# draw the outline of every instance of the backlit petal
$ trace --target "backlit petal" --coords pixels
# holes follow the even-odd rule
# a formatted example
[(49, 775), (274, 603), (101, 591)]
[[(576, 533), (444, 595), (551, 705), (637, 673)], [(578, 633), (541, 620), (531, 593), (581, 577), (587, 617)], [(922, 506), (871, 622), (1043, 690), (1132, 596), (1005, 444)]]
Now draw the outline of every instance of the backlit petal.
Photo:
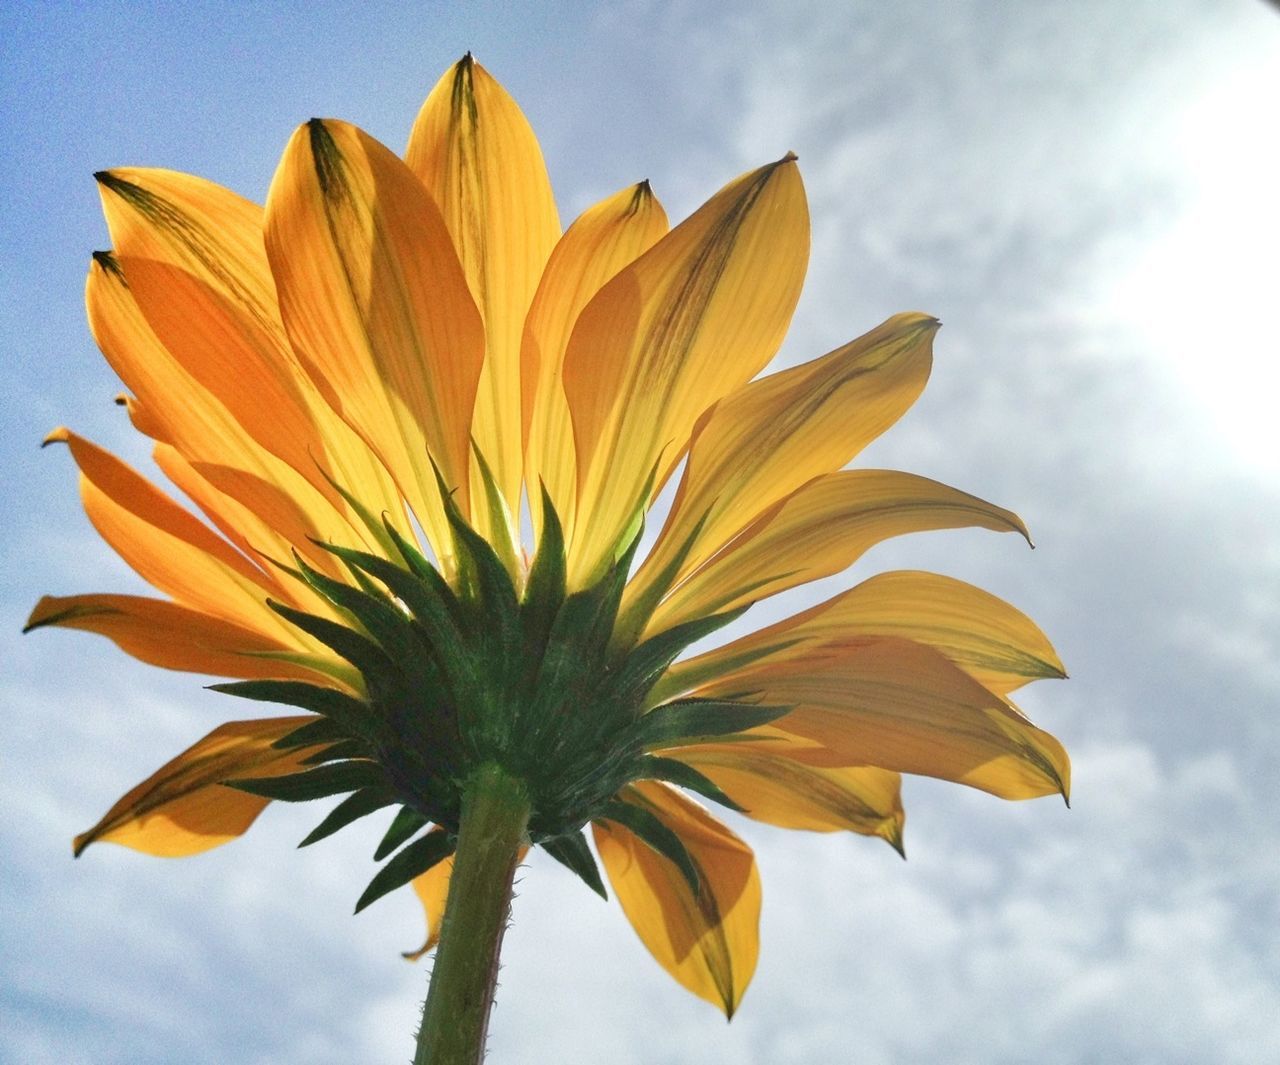
[(452, 854), (432, 866), (429, 870), (412, 881), (412, 886), (423, 907), (426, 921), (426, 934), (422, 946), (416, 950), (404, 952), (402, 956), (411, 961), (417, 961), (434, 948), (439, 939), (454, 861)]
[(580, 587), (609, 560), (641, 500), (653, 472), (659, 486), (683, 453), (694, 424), (706, 408), (751, 379), (777, 351), (794, 310), (808, 258), (809, 230), (805, 196), (793, 155), (736, 179), (604, 286), (581, 313), (571, 335), (564, 365), (565, 390), (572, 416), (578, 460), (579, 512), (592, 515), (590, 522), (579, 522), (570, 560), (571, 586)]
[(821, 744), (826, 751), (804, 748), (794, 756), (813, 765), (837, 766), (864, 765), (952, 780), (1013, 800), (1055, 793), (1068, 794), (1070, 768), (1066, 753), (1055, 738), (1030, 724), (1021, 714), (931, 648), (897, 637), (855, 639), (788, 656), (786, 651), (697, 687), (697, 695), (722, 698), (750, 696), (763, 702), (796, 707), (774, 727)]
[(893, 471), (855, 470), (841, 471), (813, 479), (761, 517), (724, 550), (685, 580), (659, 605), (648, 625), (649, 632), (661, 631), (687, 619), (729, 609), (844, 570), (870, 548), (888, 538), (918, 531), (971, 527), (1027, 533), (1017, 516), (978, 498), (923, 477)]
[(577, 470), (571, 421), (562, 383), (563, 362), (572, 327), (582, 309), (604, 284), (661, 238), (669, 229), (665, 213), (646, 182), (623, 190), (588, 209), (570, 226), (551, 254), (526, 321), (521, 354), (522, 412), (526, 445), (526, 482), (534, 488), (529, 497), (536, 525), (540, 529), (541, 496), (537, 485), (544, 483), (567, 532), (572, 532)]
[[(299, 644), (286, 642), (180, 605), (148, 597), (111, 594), (86, 594), (67, 597), (43, 596), (27, 621), (27, 630), (48, 626), (73, 628), (105, 635), (130, 655), (146, 663), (169, 669), (245, 679), (295, 679), (313, 681), (333, 671), (350, 672), (330, 656), (314, 656)], [(302, 663), (314, 661), (314, 671)]]
[(676, 866), (617, 823), (606, 821), (593, 824), (594, 840), (614, 892), (641, 940), (662, 966), (688, 990), (721, 1007), (731, 1018), (756, 968), (761, 894), (759, 878), (751, 850), (732, 832), (695, 803), (665, 785), (645, 781), (625, 789), (619, 797), (646, 808), (681, 838), (701, 876), (701, 892), (696, 898)]
[(209, 181), (171, 171), (127, 168), (99, 174), (103, 205), (115, 248), (116, 260), (147, 323), (175, 360), (228, 410), (241, 431), (296, 470), (322, 494), (333, 495), (324, 477), (326, 473), (346, 485), (359, 484), (371, 505), (395, 514), (399, 508), (380, 465), (315, 391), (291, 349), (281, 323), (263, 241), (263, 215), (260, 207)]
[(899, 314), (866, 335), (812, 362), (754, 381), (721, 401), (701, 419), (695, 431), (680, 488), (664, 531), (627, 592), (632, 601), (666, 567), (701, 522), (697, 538), (674, 579), (690, 573), (769, 507), (815, 477), (841, 469), (903, 414), (917, 398), (928, 377), (937, 321), (923, 314)]
[(900, 774), (871, 766), (826, 767), (809, 764), (794, 756), (796, 748), (811, 744), (787, 744), (787, 734), (767, 727), (753, 730), (752, 735), (777, 737), (774, 743), (754, 741), (690, 746), (667, 752), (667, 756), (697, 768), (743, 808), (746, 816), (783, 828), (828, 832), (842, 830), (882, 837), (900, 850), (904, 815), (900, 794)]
[(58, 429), (47, 440), (67, 443), (81, 472), (81, 494), (86, 513), (101, 536), (143, 578), (184, 605), (258, 631), (281, 631), (285, 623), (264, 606), (266, 596), (278, 593), (278, 581), (254, 565), (171, 498), (116, 457), (65, 429)]
[(405, 159), (441, 209), (484, 321), (487, 354), (475, 408), (474, 435), (481, 454), (486, 458), (510, 510), (518, 514), (522, 467), (520, 349), (525, 318), (547, 260), (562, 231), (541, 151), (522, 111), (501, 86), (468, 54), (444, 75), (427, 98), (414, 124)]
[(470, 419), (484, 348), (482, 325), (439, 211), (413, 175), (393, 153), (353, 125), (315, 119), (295, 131), (271, 186), (266, 213), (266, 245), (288, 334), (332, 403), (384, 461), (439, 551), (450, 543), (430, 458), (434, 458), (449, 486), (460, 488), (459, 503), (466, 507)]
[(853, 637), (896, 635), (935, 648), (990, 691), (1002, 696), (1035, 679), (1065, 677), (1063, 665), (1043, 632), (1023, 613), (987, 592), (951, 577), (917, 571), (895, 571), (879, 574), (817, 606), (708, 653), (675, 665), (663, 680), (664, 691), (680, 691), (730, 668), (733, 662), (764, 662), (777, 655), (806, 654), (823, 644), (838, 643)]
[(272, 743), (315, 717), (305, 716), (233, 722), (222, 725), (168, 763), (121, 798), (94, 827), (74, 839), (74, 853), (78, 856), (91, 843), (108, 840), (159, 857), (182, 857), (207, 851), (243, 834), (270, 800), (224, 786), (222, 782), (229, 779), (269, 777), (299, 770), (301, 760), (317, 748), (273, 749)]

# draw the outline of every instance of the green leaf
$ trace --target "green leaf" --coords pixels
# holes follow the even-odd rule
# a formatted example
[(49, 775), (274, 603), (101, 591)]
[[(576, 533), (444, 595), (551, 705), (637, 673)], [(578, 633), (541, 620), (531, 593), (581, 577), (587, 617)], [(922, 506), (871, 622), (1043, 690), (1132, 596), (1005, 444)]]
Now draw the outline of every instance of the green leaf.
[(437, 829), (415, 841), (395, 855), (373, 878), (356, 904), (354, 912), (359, 912), (382, 896), (408, 883), (453, 853), (457, 842), (447, 833), (441, 829)]
[(643, 750), (657, 750), (693, 744), (724, 737), (773, 722), (789, 713), (793, 707), (785, 706), (759, 705), (691, 698), (662, 705), (648, 712), (636, 722), (634, 735)]
[(594, 892), (607, 901), (608, 895), (595, 859), (582, 833), (576, 832), (544, 841), (541, 845), (551, 856), (582, 879)]
[(335, 833), (355, 821), (391, 804), (395, 799), (391, 792), (373, 788), (363, 788), (352, 793), (343, 800), (298, 844), (299, 848), (308, 846)]
[(739, 813), (746, 811), (725, 793), (717, 785), (698, 770), (677, 760), (655, 756), (648, 756), (639, 760), (633, 779), (651, 779), (664, 781), (689, 790)]
[(696, 865), (678, 835), (669, 828), (650, 811), (620, 799), (610, 799), (601, 809), (600, 818), (618, 823), (629, 830), (653, 850), (673, 863), (685, 879), (695, 897), (700, 896), (701, 890), (700, 878)]
[(341, 760), (367, 758), (370, 756), (370, 748), (360, 740), (347, 738), (312, 754), (302, 759), (300, 764), (310, 766)]
[(493, 546), (504, 567), (513, 583), (518, 580), (520, 564), (517, 558), (516, 547), (518, 537), (512, 515), (494, 477), (491, 469), (473, 436), (471, 443), (483, 484), (489, 521), (488, 525), (498, 540)]
[(274, 742), (271, 747), (283, 750), (311, 746), (319, 744), (336, 745), (349, 738), (347, 733), (338, 722), (330, 718), (320, 717), (300, 726)]
[(391, 823), (374, 853), (374, 861), (380, 861), (399, 847), (428, 822), (428, 818), (413, 808), (403, 805)]
[(347, 761), (322, 766), (301, 772), (277, 776), (223, 781), (228, 786), (269, 799), (290, 802), (303, 802), (356, 790), (365, 787), (386, 785), (384, 771), (375, 763), (368, 761)]

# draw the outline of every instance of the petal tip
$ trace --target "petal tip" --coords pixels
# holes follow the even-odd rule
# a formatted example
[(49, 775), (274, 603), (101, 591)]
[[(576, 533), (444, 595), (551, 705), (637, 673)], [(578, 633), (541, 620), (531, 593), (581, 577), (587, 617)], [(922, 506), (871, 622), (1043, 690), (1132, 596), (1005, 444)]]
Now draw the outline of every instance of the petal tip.
[(58, 426), (45, 436), (40, 445), (42, 449), (53, 443), (69, 443), (72, 435), (69, 429), (64, 426)]

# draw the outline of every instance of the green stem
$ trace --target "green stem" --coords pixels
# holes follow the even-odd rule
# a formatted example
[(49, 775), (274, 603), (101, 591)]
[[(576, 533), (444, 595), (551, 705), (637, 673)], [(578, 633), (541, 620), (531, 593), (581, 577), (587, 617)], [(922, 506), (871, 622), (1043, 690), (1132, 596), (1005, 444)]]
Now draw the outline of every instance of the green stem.
[(496, 985), (500, 947), (509, 915), (512, 885), (521, 844), (525, 836), (530, 809), (524, 786), (492, 762), (481, 766), (464, 788), (458, 838), (442, 927), (413, 1065), (479, 1065), (483, 1060), (487, 1027)]

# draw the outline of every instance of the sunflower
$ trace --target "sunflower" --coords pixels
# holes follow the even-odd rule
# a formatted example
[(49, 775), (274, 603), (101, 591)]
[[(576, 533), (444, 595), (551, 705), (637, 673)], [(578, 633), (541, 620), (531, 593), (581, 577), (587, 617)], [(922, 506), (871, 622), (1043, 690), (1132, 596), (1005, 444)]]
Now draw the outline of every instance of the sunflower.
[[(876, 542), (909, 532), (966, 526), (1027, 534), (1015, 514), (919, 475), (844, 467), (914, 402), (929, 374), (935, 319), (907, 312), (814, 361), (759, 378), (783, 340), (806, 272), (810, 223), (793, 154), (736, 178), (673, 229), (646, 181), (602, 200), (562, 231), (539, 146), (518, 106), (469, 54), (444, 74), (419, 113), (403, 160), (354, 125), (313, 118), (290, 139), (263, 208), (199, 177), (148, 168), (98, 173), (113, 250), (94, 254), (87, 283), (87, 315), (98, 346), (129, 391), (121, 399), (163, 473), (203, 517), (105, 450), (63, 427), (51, 434), (76, 460), (85, 512), (107, 543), (164, 597), (104, 593), (42, 598), (27, 624), (94, 631), (151, 665), (230, 678), (216, 690), (294, 711), (222, 724), (125, 795), (73, 847), (105, 839), (158, 856), (192, 855), (242, 835), (267, 804), (342, 797), (302, 843), (311, 844), (380, 809), (395, 810), (358, 908), (411, 883), (427, 910), (426, 952), (440, 942), (417, 1060), (472, 1061), (479, 1055), (515, 867), (538, 846), (604, 896), (610, 886), (645, 946), (681, 985), (733, 1015), (756, 967), (761, 888), (751, 849), (689, 793), (777, 827), (874, 835), (902, 850), (901, 773), (940, 777), (1012, 799), (1068, 792), (1068, 757), (1008, 699), (1024, 682), (1064, 674), (1049, 641), (1023, 613), (967, 583), (920, 571), (884, 572), (805, 612), (695, 655), (688, 650), (765, 598), (845, 569)], [(647, 508), (677, 475), (673, 501), (652, 547), (639, 553)]]

